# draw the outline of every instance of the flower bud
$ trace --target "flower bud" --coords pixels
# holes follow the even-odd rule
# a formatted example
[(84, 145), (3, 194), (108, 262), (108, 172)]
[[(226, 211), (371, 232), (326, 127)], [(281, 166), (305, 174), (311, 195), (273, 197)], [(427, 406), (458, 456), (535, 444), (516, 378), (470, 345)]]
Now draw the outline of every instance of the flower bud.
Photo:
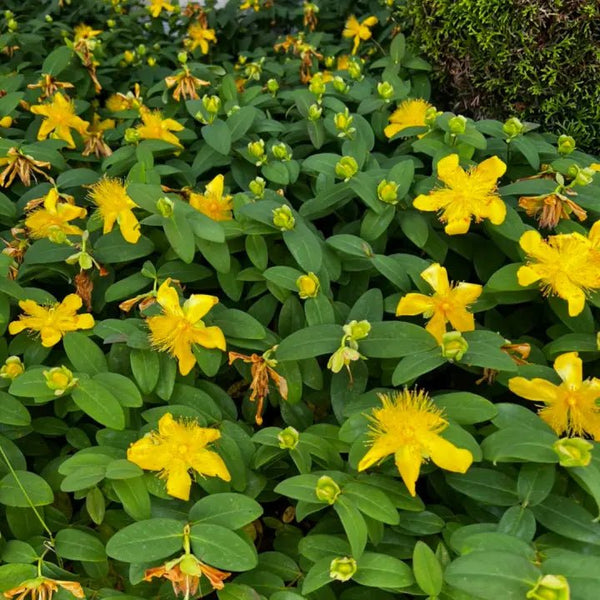
[(395, 91), (393, 85), (386, 81), (384, 81), (377, 84), (377, 91), (380, 98), (389, 101), (394, 95)]
[(315, 95), (320, 98), (326, 91), (326, 87), (323, 81), (322, 77), (317, 74), (311, 78), (309, 85), (309, 91)]
[(273, 215), (273, 224), (277, 227), (282, 231), (288, 231), (294, 229), (295, 225), (295, 219), (288, 205), (282, 205), (282, 206), (272, 211)]
[(549, 574), (540, 577), (533, 588), (527, 592), (526, 597), (529, 600), (570, 600), (570, 589), (567, 579), (561, 575), (553, 575)]
[(424, 119), (425, 125), (429, 127), (433, 127), (438, 116), (444, 113), (440, 112), (434, 107), (430, 107), (426, 110)]
[(341, 76), (335, 76), (332, 81), (333, 86), (336, 91), (341, 94), (347, 93), (350, 89), (348, 84), (344, 80)]
[(53, 19), (51, 15), (47, 14), (46, 16), (45, 14), (45, 21), (48, 23), (52, 23), (53, 21)]
[(335, 173), (338, 177), (347, 181), (351, 178), (357, 173), (359, 169), (358, 164), (355, 158), (351, 156), (343, 156), (337, 163), (335, 166)]
[(18, 24), (16, 20), (11, 18), (11, 19), (8, 20), (7, 25), (9, 30), (14, 32), (15, 31), (18, 29)]
[(371, 324), (366, 320), (357, 321), (353, 319), (351, 322), (344, 325), (343, 328), (344, 334), (349, 337), (353, 341), (357, 341), (365, 338), (368, 336), (371, 329)]
[(241, 107), (239, 105), (235, 104), (228, 110), (226, 114), (228, 118), (239, 111)]
[(86, 270), (91, 269), (93, 265), (93, 261), (91, 255), (85, 251), (79, 252), (78, 262), (81, 269)]
[(574, 138), (570, 136), (566, 135), (561, 135), (558, 139), (557, 144), (558, 152), (562, 155), (569, 155), (574, 151), (576, 147), (576, 143)]
[(257, 177), (253, 180), (249, 182), (249, 190), (254, 194), (256, 198), (263, 198), (266, 184), (265, 180), (261, 177)]
[(579, 169), (571, 185), (576, 185), (585, 186), (590, 184), (593, 180), (595, 171), (589, 167), (585, 167), (587, 168)]
[(146, 48), (144, 44), (139, 44), (137, 48), (137, 54), (140, 56), (144, 56), (146, 53)]
[(109, 28), (114, 28), (116, 25), (116, 23), (114, 19), (108, 19), (106, 23)]
[(124, 59), (126, 63), (131, 64), (135, 59), (135, 52), (128, 50), (124, 52)]
[(202, 577), (202, 572), (200, 564), (197, 558), (192, 554), (185, 554), (178, 563), (181, 572), (190, 577)]
[(505, 121), (502, 127), (503, 131), (509, 138), (513, 138), (523, 133), (525, 128), (522, 122), (516, 117), (512, 117)]
[(327, 69), (328, 69), (332, 68), (335, 63), (335, 57), (333, 56), (326, 56), (324, 62), (325, 65)]
[(5, 10), (3, 14), (4, 14), (5, 19), (7, 19), (7, 20), (13, 17), (14, 17), (14, 13), (10, 10)]
[(442, 356), (451, 362), (456, 361), (460, 361), (468, 349), (469, 345), (459, 331), (451, 331), (443, 334), (441, 346), (442, 352)]
[(276, 159), (283, 161), (287, 161), (291, 160), (292, 156), (290, 151), (284, 142), (279, 143), (275, 144), (271, 147), (271, 152)]
[(467, 120), (463, 115), (453, 116), (448, 122), (448, 125), (450, 129), (450, 132), (454, 135), (464, 134), (466, 130)]
[(257, 159), (256, 165), (258, 166), (266, 161), (265, 150), (265, 143), (263, 139), (258, 140), (253, 142), (249, 142), (247, 146), (248, 151), (253, 158)]
[(334, 117), (334, 124), (338, 132), (338, 137), (350, 137), (353, 133), (357, 130), (351, 126), (353, 122), (353, 118), (350, 114), (347, 107), (344, 112), (337, 113)]
[(355, 80), (359, 80), (362, 79), (362, 70), (361, 66), (359, 62), (355, 60), (351, 60), (348, 64), (348, 72), (351, 78)]
[(4, 365), (0, 369), (0, 378), (13, 380), (20, 375), (25, 371), (25, 367), (21, 360), (18, 356), (9, 356), (5, 361)]
[(140, 140), (140, 135), (137, 129), (133, 128), (127, 128), (125, 131), (124, 138), (125, 142), (130, 144), (132, 143), (136, 143)]
[(63, 366), (59, 367), (56, 367), (43, 372), (46, 382), (47, 387), (54, 392), (54, 395), (59, 396), (71, 389), (77, 384), (78, 380), (68, 368)]
[(357, 571), (357, 563), (354, 558), (346, 557), (338, 558), (333, 559), (330, 565), (330, 578), (344, 582), (350, 580)]
[(398, 199), (397, 191), (400, 185), (393, 181), (388, 181), (384, 179), (379, 183), (377, 187), (377, 191), (378, 199), (383, 202), (390, 204), (397, 204)]
[(581, 438), (564, 438), (556, 441), (553, 445), (553, 449), (559, 457), (559, 464), (564, 467), (586, 467), (591, 461), (591, 452), (593, 449), (593, 444), (586, 440)]
[(269, 92), (274, 95), (276, 94), (279, 89), (279, 84), (277, 80), (273, 78), (270, 78), (266, 83), (266, 87)]
[(299, 432), (293, 427), (289, 426), (281, 431), (277, 436), (279, 443), (279, 448), (284, 449), (293, 450), (297, 445), (299, 441)]
[(322, 109), (318, 105), (314, 103), (310, 105), (308, 112), (307, 118), (311, 121), (315, 121), (319, 120), (322, 114)]
[(7, 116), (0, 118), (0, 127), (3, 128), (9, 128), (13, 125), (13, 120), (11, 116)]
[(156, 203), (156, 207), (159, 212), (163, 217), (168, 218), (172, 218), (174, 211), (174, 201), (164, 195), (163, 197), (159, 198)]
[(184, 65), (187, 63), (188, 59), (188, 55), (186, 51), (179, 51), (177, 55), (177, 59), (180, 64)]
[(296, 285), (301, 299), (314, 298), (319, 294), (320, 284), (318, 277), (314, 273), (310, 272), (308, 274), (300, 276), (296, 281)]
[(352, 362), (358, 361), (360, 359), (364, 357), (354, 348), (343, 345), (331, 355), (326, 367), (334, 373), (339, 373), (343, 367), (348, 366)]
[(147, 61), (148, 66), (153, 67), (155, 66), (157, 62), (155, 57), (149, 57), (148, 56)]
[(315, 493), (318, 499), (327, 503), (333, 505), (341, 492), (339, 485), (330, 477), (325, 475), (319, 478), (315, 491)]
[(219, 97), (215, 95), (210, 96), (204, 95), (202, 99), (202, 103), (205, 109), (209, 114), (214, 115), (218, 113), (221, 107), (221, 101)]

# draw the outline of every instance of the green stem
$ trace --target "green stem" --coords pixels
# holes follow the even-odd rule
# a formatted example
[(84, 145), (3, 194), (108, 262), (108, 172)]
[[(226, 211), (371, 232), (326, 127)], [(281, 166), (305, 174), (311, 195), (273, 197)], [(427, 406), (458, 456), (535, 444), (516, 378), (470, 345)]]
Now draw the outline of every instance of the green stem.
[(26, 491), (17, 475), (17, 474), (0, 443), (0, 452), (11, 473), (29, 505), (47, 533), (51, 544), (54, 545), (54, 539), (51, 530), (50, 530)]

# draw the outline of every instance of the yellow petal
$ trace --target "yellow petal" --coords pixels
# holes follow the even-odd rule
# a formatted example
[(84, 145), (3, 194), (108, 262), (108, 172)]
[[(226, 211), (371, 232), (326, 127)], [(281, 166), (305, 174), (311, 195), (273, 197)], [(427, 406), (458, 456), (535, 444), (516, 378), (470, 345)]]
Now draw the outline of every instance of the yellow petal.
[(77, 329), (90, 329), (94, 327), (95, 323), (94, 319), (92, 315), (88, 313), (84, 313), (75, 317), (75, 324)]
[(45, 198), (44, 203), (44, 208), (52, 213), (56, 213), (56, 207), (58, 200), (59, 196), (58, 192), (56, 188), (52, 188), (48, 193)]
[(42, 327), (40, 331), (41, 336), (42, 346), (47, 347), (51, 347), (55, 345), (60, 341), (62, 337), (62, 333), (54, 327)]
[(404, 128), (401, 125), (392, 123), (391, 124), (385, 127), (384, 129), (384, 133), (387, 138), (391, 138)]
[(432, 288), (437, 294), (444, 295), (448, 293), (450, 289), (450, 287), (447, 270), (438, 263), (434, 263), (423, 271), (420, 275)]
[(15, 335), (23, 331), (28, 328), (26, 322), (22, 320), (17, 320), (19, 321), (14, 321), (9, 324), (9, 332), (11, 335)]
[(456, 154), (451, 154), (439, 160), (437, 164), (437, 178), (451, 187), (456, 181), (459, 178), (466, 175), (463, 169), (459, 165), (459, 156)]
[(471, 220), (470, 216), (457, 219), (449, 220), (447, 224), (444, 229), (447, 235), (459, 235), (464, 234), (468, 232), (470, 226)]
[(190, 347), (185, 345), (185, 347), (181, 346), (174, 350), (174, 354), (178, 360), (178, 365), (180, 373), (185, 376), (191, 372), (196, 363), (196, 359)]
[(410, 447), (405, 445), (396, 451), (395, 456), (395, 463), (402, 478), (409, 492), (413, 497), (416, 496), (416, 482), (419, 476), (422, 459), (419, 453)]
[(559, 388), (554, 384), (546, 380), (540, 378), (536, 378), (529, 380), (522, 377), (514, 377), (509, 380), (509, 389), (515, 394), (528, 400), (539, 401), (547, 403), (553, 403), (558, 399), (559, 393)]
[(544, 250), (546, 246), (539, 232), (531, 230), (526, 232), (521, 236), (519, 240), (519, 244), (521, 247), (528, 255), (533, 256), (539, 255), (539, 252)]
[(503, 223), (506, 217), (506, 211), (507, 213), (506, 205), (502, 199), (496, 196), (490, 197), (490, 199), (486, 212), (484, 216), (488, 218), (492, 224), (499, 225)]
[(461, 332), (473, 331), (475, 328), (475, 323), (473, 314), (469, 313), (465, 308), (456, 308), (446, 312), (449, 321), (455, 330)]
[(374, 16), (370, 16), (363, 20), (362, 25), (369, 27), (372, 27), (378, 23), (378, 18)]
[(220, 300), (215, 296), (203, 294), (192, 294), (189, 299), (184, 302), (183, 310), (187, 320), (192, 323), (196, 323), (210, 311), (212, 307), (216, 305)]
[(167, 467), (169, 463), (169, 456), (163, 445), (155, 444), (149, 435), (131, 444), (127, 451), (127, 459), (141, 468), (146, 470), (159, 471)]
[(383, 436), (376, 439), (365, 455), (360, 461), (358, 465), (358, 472), (363, 471), (382, 460), (387, 456), (394, 452), (394, 445), (390, 443), (390, 438)]
[(128, 209), (119, 212), (117, 219), (118, 221), (121, 233), (124, 239), (129, 243), (135, 244), (139, 239), (141, 235), (139, 222), (132, 211)]
[(63, 300), (60, 304), (59, 309), (61, 312), (70, 313), (74, 313), (81, 308), (82, 304), (82, 300), (80, 296), (76, 294), (68, 294)]
[(167, 412), (160, 419), (158, 423), (158, 429), (160, 436), (165, 438), (172, 437), (177, 437), (182, 435), (185, 430), (184, 426), (174, 419), (172, 414)]
[(222, 330), (216, 326), (210, 326), (212, 327), (197, 328), (194, 332), (194, 342), (208, 349), (217, 348), (223, 351), (226, 351), (226, 341)]
[(453, 444), (439, 435), (431, 433), (424, 439), (424, 444), (432, 461), (439, 467), (452, 472), (465, 473), (469, 468), (473, 461), (473, 456), (469, 450), (458, 448)]
[(600, 246), (600, 220), (597, 220), (592, 226), (588, 234), (588, 238), (592, 244), (598, 250)]
[(444, 190), (433, 190), (427, 195), (422, 194), (416, 197), (413, 201), (413, 206), (419, 210), (424, 211), (437, 211), (447, 205), (451, 200), (447, 195), (442, 193)]
[(411, 316), (423, 313), (432, 309), (433, 305), (432, 297), (417, 293), (409, 293), (400, 299), (396, 311), (396, 316)]
[(428, 322), (425, 327), (428, 332), (435, 337), (437, 341), (441, 344), (443, 336), (446, 331), (446, 320), (444, 314), (440, 311), (436, 311), (432, 317)]
[(464, 305), (469, 305), (476, 301), (483, 291), (482, 285), (462, 282), (455, 286), (455, 287), (452, 291), (453, 298)]
[(196, 452), (194, 456), (191, 459), (191, 464), (194, 470), (203, 475), (219, 477), (221, 479), (225, 481), (231, 481), (231, 476), (221, 456), (213, 451), (204, 449)]
[(556, 403), (547, 405), (538, 412), (540, 418), (552, 428), (558, 436), (569, 430), (569, 413), (562, 404), (563, 403)]
[(219, 174), (210, 182), (206, 186), (206, 190), (208, 193), (213, 195), (220, 199), (222, 197), (224, 188), (224, 176), (221, 174)]
[(582, 365), (582, 361), (579, 357), (577, 352), (569, 352), (561, 355), (556, 358), (553, 365), (554, 368), (564, 382), (572, 389), (576, 389), (580, 388), (583, 380)]
[(472, 176), (476, 177), (478, 181), (491, 187), (495, 187), (497, 180), (505, 174), (507, 167), (505, 163), (501, 159), (496, 156), (493, 156), (480, 163), (474, 170)]
[(186, 465), (180, 461), (174, 461), (168, 468), (166, 490), (169, 495), (186, 501), (189, 500), (191, 485), (191, 478), (188, 472)]
[(157, 301), (162, 306), (166, 313), (182, 316), (183, 314), (180, 306), (179, 297), (176, 290), (170, 286), (171, 278), (169, 278), (163, 282), (159, 288), (157, 294)]
[(42, 307), (32, 300), (24, 300), (19, 302), (19, 307), (25, 312), (35, 317), (41, 318), (45, 318), (47, 314), (47, 310)]
[(517, 274), (517, 278), (519, 285), (525, 287), (530, 285), (540, 280), (542, 276), (532, 267), (527, 266), (523, 266), (518, 269)]

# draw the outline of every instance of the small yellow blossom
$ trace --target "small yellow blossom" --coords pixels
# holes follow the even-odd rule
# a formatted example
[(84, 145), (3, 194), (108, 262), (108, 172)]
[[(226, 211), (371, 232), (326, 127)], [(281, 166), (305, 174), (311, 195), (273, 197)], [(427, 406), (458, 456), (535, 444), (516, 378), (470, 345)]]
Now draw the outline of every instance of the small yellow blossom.
[(438, 177), (447, 187), (432, 190), (428, 195), (419, 195), (412, 203), (419, 210), (441, 212), (439, 219), (446, 224), (445, 231), (448, 235), (464, 234), (468, 232), (472, 220), (478, 222), (488, 218), (493, 225), (503, 224), (506, 214), (506, 205), (496, 192), (497, 180), (506, 172), (506, 164), (496, 156), (487, 159), (469, 171), (465, 171), (460, 167), (458, 154), (452, 154), (441, 159), (437, 165)]
[(13, 122), (13, 118), (10, 116), (5, 116), (0, 118), (0, 128), (9, 128), (12, 126)]
[(19, 320), (11, 322), (9, 326), (9, 334), (15, 335), (27, 329), (40, 333), (43, 347), (52, 347), (60, 341), (65, 333), (82, 329), (91, 329), (95, 323), (92, 315), (87, 313), (81, 314), (76, 314), (82, 305), (82, 298), (75, 294), (68, 294), (61, 303), (55, 303), (49, 306), (41, 306), (32, 300), (24, 300), (19, 302), (19, 307), (26, 313), (19, 316)]
[(189, 26), (187, 34), (188, 36), (184, 42), (189, 51), (193, 51), (199, 47), (203, 55), (208, 54), (210, 45), (210, 43), (216, 43), (217, 40), (215, 30), (207, 27), (202, 23), (194, 23)]
[(401, 298), (396, 309), (396, 316), (411, 316), (419, 314), (423, 314), (425, 318), (429, 318), (426, 328), (441, 344), (446, 328), (446, 324), (450, 322), (454, 330), (461, 332), (474, 330), (475, 326), (474, 317), (467, 309), (469, 305), (476, 301), (482, 292), (482, 285), (461, 282), (451, 287), (446, 269), (435, 262), (419, 275), (432, 287), (434, 293), (430, 296), (418, 293), (410, 293)]
[(416, 496), (416, 482), (419, 476), (421, 464), (430, 458), (440, 468), (454, 472), (465, 473), (472, 463), (473, 457), (470, 451), (458, 448), (439, 435), (448, 425), (442, 411), (436, 407), (424, 391), (412, 391), (405, 389), (392, 395), (378, 394), (383, 406), (374, 409), (370, 415), (371, 425), (370, 433), (371, 447), (359, 463), (358, 470), (363, 471), (392, 454), (399, 472), (411, 495)]
[(117, 112), (127, 110), (132, 108), (132, 103), (130, 99), (126, 96), (122, 94), (112, 94), (106, 101), (105, 105), (106, 109), (112, 112)]
[(596, 404), (600, 396), (600, 379), (594, 377), (583, 380), (582, 367), (582, 362), (577, 352), (570, 352), (558, 356), (554, 362), (554, 368), (562, 380), (561, 384), (557, 385), (541, 378), (536, 378), (529, 380), (522, 377), (514, 377), (509, 380), (509, 388), (515, 394), (528, 400), (543, 402), (545, 406), (539, 412), (540, 417), (559, 435), (565, 432), (569, 435), (580, 436), (587, 433), (593, 437), (596, 441), (600, 441), (600, 407)]
[(146, 108), (140, 109), (140, 115), (143, 123), (136, 126), (136, 131), (141, 139), (159, 139), (172, 144), (182, 149), (183, 147), (176, 135), (171, 131), (181, 131), (185, 127), (175, 120), (168, 118), (165, 119), (159, 110), (151, 111)]
[(51, 102), (44, 104), (32, 106), (30, 109), (33, 114), (45, 116), (37, 135), (37, 140), (43, 140), (47, 139), (50, 133), (54, 132), (53, 136), (66, 142), (69, 148), (75, 148), (75, 144), (70, 130), (73, 129), (83, 136), (87, 130), (89, 123), (76, 115), (74, 103), (60, 93), (56, 93), (52, 98)]
[(35, 239), (41, 239), (45, 238), (54, 239), (61, 235), (81, 235), (82, 231), (79, 227), (69, 224), (71, 220), (84, 218), (88, 212), (85, 209), (68, 202), (59, 202), (59, 194), (57, 188), (52, 188), (46, 196), (43, 203), (43, 207), (32, 212), (25, 220), (25, 225), (30, 236)]
[(217, 429), (200, 427), (195, 421), (175, 420), (169, 412), (159, 419), (158, 431), (154, 431), (132, 444), (127, 451), (127, 459), (145, 470), (160, 471), (160, 476), (166, 480), (166, 490), (169, 495), (187, 501), (189, 498), (192, 480), (188, 471), (192, 470), (203, 476), (218, 477), (225, 481), (231, 481), (230, 474), (222, 458), (215, 452), (206, 448), (209, 444), (219, 439), (221, 435)]
[(105, 177), (90, 187), (90, 198), (97, 207), (104, 224), (103, 229), (104, 234), (108, 233), (113, 230), (114, 222), (118, 223), (123, 238), (130, 243), (136, 243), (140, 237), (140, 224), (131, 209), (138, 207), (127, 194), (126, 188), (119, 179)]
[(157, 301), (163, 309), (163, 315), (149, 317), (147, 321), (153, 346), (159, 350), (168, 352), (178, 359), (180, 373), (185, 376), (191, 371), (196, 362), (192, 349), (193, 345), (198, 344), (208, 349), (217, 348), (225, 352), (226, 342), (222, 330), (217, 326), (206, 327), (202, 319), (219, 300), (214, 296), (202, 294), (193, 294), (181, 307), (177, 292), (170, 284), (172, 280), (168, 279), (160, 286), (157, 295)]
[(167, 12), (172, 12), (175, 7), (170, 3), (165, 0), (150, 0), (150, 5), (148, 6), (148, 10), (153, 18), (159, 17), (163, 9)]
[(371, 38), (372, 34), (370, 28), (377, 24), (378, 20), (377, 17), (373, 16), (368, 17), (361, 22), (358, 21), (354, 15), (353, 15), (348, 18), (342, 35), (346, 38), (353, 38), (353, 46), (352, 55), (356, 54), (361, 41), (365, 41)]
[(569, 316), (576, 316), (584, 310), (586, 291), (600, 289), (600, 220), (593, 225), (587, 237), (577, 233), (553, 235), (545, 241), (537, 231), (526, 231), (518, 242), (527, 255), (527, 264), (519, 269), (517, 273), (518, 282), (522, 286), (528, 286), (538, 281), (545, 295), (554, 294), (567, 301)]
[(13, 380), (19, 376), (25, 371), (25, 367), (23, 363), (19, 357), (14, 355), (8, 357), (5, 361), (4, 365), (0, 369), (0, 378), (5, 379)]
[(224, 176), (221, 174), (217, 176), (205, 186), (205, 194), (191, 192), (189, 196), (189, 202), (191, 206), (203, 214), (216, 221), (227, 221), (232, 220), (232, 195), (223, 195), (224, 189)]
[(429, 109), (433, 108), (431, 104), (422, 98), (404, 100), (389, 117), (389, 125), (383, 130), (386, 137), (391, 138), (404, 129), (415, 127), (426, 127), (426, 115)]
[(79, 599), (85, 599), (85, 594), (79, 582), (58, 580), (40, 576), (39, 577), (25, 581), (16, 587), (8, 590), (3, 593), (4, 598), (9, 600), (17, 596), (16, 600), (25, 600), (29, 597), (32, 600), (52, 600), (52, 597), (59, 588), (66, 590), (75, 597)]
[(92, 39), (96, 37), (102, 33), (102, 30), (95, 30), (90, 26), (82, 23), (74, 27), (74, 42), (77, 43), (83, 40), (87, 40)]

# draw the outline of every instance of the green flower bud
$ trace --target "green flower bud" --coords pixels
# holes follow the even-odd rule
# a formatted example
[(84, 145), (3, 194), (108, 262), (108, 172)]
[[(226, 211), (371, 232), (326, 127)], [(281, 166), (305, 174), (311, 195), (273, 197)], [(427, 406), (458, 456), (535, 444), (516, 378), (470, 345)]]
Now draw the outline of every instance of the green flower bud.
[(279, 89), (279, 84), (277, 80), (273, 78), (270, 78), (266, 83), (267, 90), (272, 94), (275, 95)]
[(281, 230), (286, 231), (294, 229), (295, 225), (295, 219), (288, 205), (282, 205), (282, 206), (272, 211), (273, 215), (273, 224)]
[(394, 95), (395, 91), (393, 85), (386, 81), (384, 81), (377, 84), (377, 91), (380, 98), (389, 101)]
[(9, 10), (5, 10), (4, 12), (4, 16), (7, 20), (15, 16), (13, 12)]
[(335, 76), (333, 79), (332, 83), (334, 88), (338, 93), (343, 94), (347, 93), (350, 89), (348, 84), (345, 82), (341, 76)]
[(159, 198), (156, 203), (156, 207), (159, 212), (163, 217), (168, 218), (172, 218), (174, 211), (174, 201), (164, 195), (163, 197)]
[(20, 375), (25, 371), (25, 367), (21, 360), (18, 356), (9, 356), (5, 361), (4, 365), (0, 369), (0, 378), (13, 380)]
[(254, 194), (256, 198), (263, 198), (266, 184), (265, 180), (261, 177), (257, 177), (249, 183), (249, 187), (250, 191)]
[(333, 559), (330, 565), (330, 578), (333, 579), (344, 582), (350, 580), (357, 571), (357, 563), (355, 559), (348, 557), (341, 558), (337, 558)]
[(67, 240), (67, 236), (65, 232), (57, 226), (51, 226), (47, 236), (50, 241), (56, 244), (64, 244)]
[(299, 441), (299, 432), (293, 427), (289, 426), (281, 431), (277, 436), (279, 443), (279, 447), (282, 449), (286, 449), (290, 450), (295, 449)]
[(271, 152), (276, 159), (283, 161), (287, 161), (291, 160), (292, 156), (290, 151), (284, 142), (279, 143), (275, 144), (271, 147)]
[(338, 137), (347, 137), (349, 138), (355, 133), (356, 129), (351, 126), (353, 122), (353, 118), (350, 114), (347, 107), (344, 112), (336, 113), (334, 117), (334, 124), (338, 132)]
[(300, 298), (305, 299), (314, 298), (318, 295), (320, 287), (320, 282), (317, 276), (314, 273), (310, 272), (308, 274), (300, 276), (296, 281), (296, 285), (298, 289)]
[(265, 148), (265, 143), (263, 139), (258, 140), (253, 142), (249, 142), (247, 146), (248, 151), (253, 158), (257, 159), (256, 165), (258, 166), (266, 161)]
[(557, 144), (558, 152), (562, 155), (569, 155), (574, 151), (576, 147), (576, 143), (574, 138), (570, 136), (566, 135), (561, 135), (558, 139)]
[(155, 57), (150, 56), (150, 57), (147, 58), (147, 63), (150, 67), (154, 67), (155, 66), (157, 62)]
[(343, 326), (344, 334), (353, 341), (357, 341), (365, 338), (369, 335), (371, 328), (371, 324), (366, 320), (357, 321), (353, 320)]
[(18, 29), (18, 24), (16, 20), (11, 18), (10, 20), (9, 18), (7, 25), (9, 30), (14, 32), (15, 31)]
[(325, 475), (319, 478), (315, 491), (317, 498), (322, 501), (326, 502), (331, 505), (333, 505), (340, 494), (341, 490), (337, 483), (329, 476)]
[(590, 184), (593, 180), (595, 171), (589, 167), (585, 167), (587, 168), (579, 169), (571, 185), (576, 185), (585, 186)]
[(125, 62), (129, 64), (133, 62), (135, 60), (136, 56), (134, 51), (132, 51), (126, 50), (123, 55)]
[(204, 95), (202, 99), (202, 104), (208, 114), (212, 115), (216, 115), (219, 111), (221, 107), (221, 100), (218, 96), (214, 95), (210, 96)]
[(559, 464), (564, 467), (584, 467), (590, 464), (591, 460), (591, 452), (593, 449), (593, 444), (586, 440), (581, 438), (565, 438), (557, 440), (553, 445), (553, 449), (559, 457)]
[(59, 367), (56, 367), (43, 372), (46, 382), (47, 387), (54, 392), (54, 395), (58, 396), (62, 395), (67, 391), (73, 388), (77, 384), (78, 380), (68, 368), (63, 366)]
[(177, 55), (177, 59), (180, 64), (184, 65), (187, 63), (188, 59), (188, 55), (186, 51), (180, 51)]
[(388, 181), (384, 179), (379, 183), (377, 187), (377, 191), (378, 199), (383, 202), (390, 204), (397, 204), (398, 199), (397, 191), (400, 185), (393, 181)]
[(111, 19), (108, 19), (106, 23), (109, 28), (113, 28), (117, 25), (116, 24), (115, 20)]
[(561, 575), (553, 575), (549, 574), (540, 577), (533, 588), (526, 593), (526, 598), (530, 600), (570, 600), (570, 589), (567, 579)]
[(139, 44), (137, 48), (137, 54), (140, 56), (144, 56), (146, 53), (146, 48), (144, 44)]
[(315, 95), (320, 98), (324, 94), (326, 90), (326, 86), (321, 77), (314, 75), (309, 84), (309, 91)]
[(463, 115), (453, 116), (448, 122), (448, 124), (451, 133), (455, 135), (464, 134), (466, 130), (467, 120)]
[(127, 128), (124, 135), (124, 139), (126, 143), (131, 144), (139, 142), (140, 136), (138, 130), (134, 128)]
[(227, 117), (231, 117), (231, 116), (239, 111), (241, 107), (240, 106), (236, 104), (237, 105), (233, 105), (227, 112)]
[(47, 14), (46, 16), (45, 14), (45, 21), (48, 23), (52, 23), (53, 21), (53, 19), (51, 15)]
[(425, 123), (428, 127), (433, 127), (438, 116), (444, 113), (438, 111), (435, 107), (431, 107), (426, 110), (424, 119)]
[(81, 269), (86, 270), (93, 268), (93, 260), (89, 253), (83, 251), (79, 253), (78, 262)]
[(358, 164), (355, 158), (351, 156), (343, 156), (337, 163), (335, 166), (335, 173), (338, 177), (347, 181), (353, 177), (357, 173), (359, 169)]
[(181, 572), (189, 576), (195, 577), (199, 577), (203, 574), (198, 559), (194, 555), (190, 554), (185, 554), (178, 563), (180, 568)]
[(358, 361), (359, 359), (363, 358), (361, 354), (356, 349), (343, 345), (331, 355), (326, 367), (334, 373), (339, 373), (343, 367), (348, 366), (352, 362)]
[(442, 356), (451, 362), (460, 361), (468, 349), (469, 345), (460, 332), (456, 331), (449, 332), (446, 332), (442, 337), (441, 350), (442, 348)]
[(525, 128), (522, 122), (516, 117), (512, 117), (505, 121), (502, 128), (504, 133), (510, 138), (513, 138), (523, 133)]
[(362, 79), (362, 68), (359, 62), (355, 60), (351, 60), (348, 64), (348, 72), (351, 78), (355, 80), (358, 80)]
[(311, 121), (316, 121), (320, 119), (322, 114), (322, 108), (321, 108), (316, 104), (311, 104), (309, 108), (307, 119)]

